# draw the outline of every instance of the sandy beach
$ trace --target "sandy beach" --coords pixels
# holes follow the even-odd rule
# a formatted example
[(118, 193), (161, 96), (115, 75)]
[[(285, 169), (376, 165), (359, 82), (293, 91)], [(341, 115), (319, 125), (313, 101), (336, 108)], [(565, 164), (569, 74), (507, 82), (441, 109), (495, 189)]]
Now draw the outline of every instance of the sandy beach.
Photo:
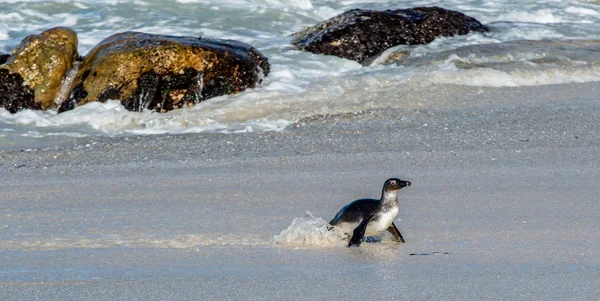
[[(3, 300), (329, 300), (354, 299), (435, 300), (596, 300), (600, 294), (600, 206), (598, 202), (600, 171), (600, 82), (546, 86), (491, 88), (436, 85), (398, 98), (406, 106), (302, 119), (284, 131), (225, 135), (213, 134), (156, 135), (152, 136), (67, 138), (37, 149), (7, 149), (0, 151), (0, 295)], [(309, 245), (275, 244), (273, 238), (308, 211), (327, 222), (344, 204), (361, 197), (378, 197), (384, 180), (393, 176), (412, 181), (413, 185), (401, 191), (397, 224), (407, 241), (406, 245), (387, 241), (348, 249), (341, 243)]]

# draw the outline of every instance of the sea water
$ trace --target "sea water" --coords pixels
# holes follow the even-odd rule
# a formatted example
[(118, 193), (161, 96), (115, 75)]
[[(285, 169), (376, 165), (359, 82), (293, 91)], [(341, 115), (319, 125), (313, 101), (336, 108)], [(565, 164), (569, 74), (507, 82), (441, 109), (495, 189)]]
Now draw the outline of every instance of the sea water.
[[(0, 149), (19, 149), (51, 145), (57, 141), (71, 137), (141, 135), (206, 132), (218, 134), (284, 130), (299, 119), (322, 114), (341, 114), (376, 108), (398, 107), (407, 105), (397, 100), (405, 93), (441, 84), (490, 87), (542, 85), (600, 80), (599, 54), (595, 39), (600, 39), (600, 1), (550, 0), (545, 1), (509, 0), (434, 1), (430, 0), (393, 1), (261, 0), (141, 0), (133, 1), (111, 0), (81, 1), (56, 0), (52, 1), (0, 1), (0, 52), (9, 53), (28, 35), (35, 34), (55, 26), (68, 26), (78, 33), (80, 54), (84, 55), (104, 38), (119, 32), (132, 31), (179, 36), (198, 36), (242, 41), (256, 47), (269, 58), (271, 72), (260, 85), (239, 94), (212, 98), (193, 107), (176, 110), (163, 114), (148, 112), (128, 112), (115, 100), (104, 103), (91, 103), (62, 114), (51, 111), (24, 110), (14, 114), (0, 108)], [(440, 38), (427, 45), (396, 47), (364, 66), (354, 61), (300, 51), (291, 45), (291, 34), (353, 8), (376, 9), (394, 9), (434, 5), (462, 12), (479, 20), (490, 27), (490, 32)], [(400, 63), (384, 64), (392, 51), (402, 51), (407, 55)], [(586, 40), (587, 46), (567, 42), (557, 46), (554, 41)], [(537, 41), (541, 43), (519, 42), (497, 47), (491, 45), (523, 40)]]

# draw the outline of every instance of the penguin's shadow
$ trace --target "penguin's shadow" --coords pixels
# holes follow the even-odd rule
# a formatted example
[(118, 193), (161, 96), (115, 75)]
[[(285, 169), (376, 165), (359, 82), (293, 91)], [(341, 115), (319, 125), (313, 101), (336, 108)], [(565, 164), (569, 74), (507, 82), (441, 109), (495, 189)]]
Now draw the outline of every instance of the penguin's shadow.
[[(403, 245), (403, 243), (400, 243), (394, 240), (390, 237), (391, 238), (386, 239), (385, 235), (381, 236), (370, 236), (366, 237), (363, 239), (363, 243), (370, 244), (375, 244), (382, 243), (386, 245), (393, 244)], [(440, 252), (436, 251), (434, 252), (433, 252), (410, 253), (409, 256), (428, 256), (435, 255), (433, 256), (442, 255), (450, 255), (450, 253), (448, 252)]]

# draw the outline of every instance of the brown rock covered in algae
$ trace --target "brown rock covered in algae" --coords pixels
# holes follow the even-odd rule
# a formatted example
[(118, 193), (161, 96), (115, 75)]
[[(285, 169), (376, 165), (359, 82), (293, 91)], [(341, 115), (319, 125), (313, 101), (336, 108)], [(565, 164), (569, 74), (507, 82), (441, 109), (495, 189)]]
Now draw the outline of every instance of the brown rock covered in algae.
[[(61, 83), (77, 58), (77, 35), (73, 30), (63, 27), (56, 27), (43, 32), (38, 35), (31, 35), (25, 38), (7, 59), (4, 65), (0, 66), (1, 75), (0, 90), (6, 95), (0, 96), (0, 105), (12, 112), (23, 108), (46, 109), (57, 107), (55, 100), (60, 95)], [(29, 90), (33, 91), (34, 96), (33, 101), (29, 98)]]
[(97, 101), (103, 102), (109, 99), (119, 99), (128, 110), (139, 111), (147, 109), (163, 112), (195, 104), (210, 97), (241, 92), (247, 88), (255, 87), (269, 72), (269, 64), (267, 58), (251, 46), (237, 41), (156, 35), (136, 32), (125, 32), (109, 37), (92, 49), (83, 62), (73, 82), (73, 87), (68, 101), (65, 101), (59, 110), (61, 112), (86, 103)]
[(374, 56), (391, 47), (404, 44), (408, 45), (427, 44), (439, 37), (445, 36), (464, 35), (471, 31), (486, 32), (488, 28), (475, 19), (458, 12), (436, 7), (419, 7), (406, 9), (378, 11), (357, 9), (351, 10), (294, 34), (293, 44), (300, 49), (315, 53), (333, 55), (361, 62)]

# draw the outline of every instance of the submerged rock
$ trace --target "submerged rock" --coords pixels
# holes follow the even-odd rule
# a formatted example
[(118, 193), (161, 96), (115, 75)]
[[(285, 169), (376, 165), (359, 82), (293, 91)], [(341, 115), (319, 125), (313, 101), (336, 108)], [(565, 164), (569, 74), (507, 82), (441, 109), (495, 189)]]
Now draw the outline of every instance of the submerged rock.
[(403, 44), (412, 45), (429, 43), (439, 37), (445, 36), (464, 35), (471, 31), (486, 32), (488, 28), (475, 19), (462, 13), (437, 7), (418, 7), (409, 9), (377, 11), (357, 9), (351, 10), (294, 34), (293, 44), (300, 49), (319, 54), (328, 54), (361, 62), (391, 47)]
[(148, 109), (162, 112), (191, 105), (214, 96), (237, 93), (247, 88), (252, 88), (268, 74), (270, 67), (267, 58), (251, 46), (237, 41), (156, 35), (136, 32), (126, 32), (111, 36), (92, 49), (81, 65), (73, 83), (73, 87), (68, 101), (63, 102), (59, 112), (71, 109), (76, 106), (95, 101), (103, 102), (109, 99), (119, 99), (128, 110), (138, 111)]
[[(16, 108), (49, 109), (57, 106), (55, 101), (60, 91), (62, 82), (66, 74), (72, 68), (77, 56), (77, 35), (73, 30), (63, 27), (56, 27), (43, 32), (38, 35), (31, 35), (25, 38), (6, 60), (5, 65), (0, 66), (2, 81), (0, 81), (0, 90), (10, 95), (2, 95), (5, 108), (10, 103), (10, 112)], [(34, 94), (34, 99), (32, 103), (26, 92), (32, 90)]]
[(517, 40), (497, 43), (470, 45), (440, 52), (412, 57), (408, 56), (396, 58), (396, 54), (392, 52), (388, 60), (384, 60), (384, 63), (394, 63), (398, 65), (422, 68), (443, 64), (452, 64), (458, 69), (465, 69), (488, 68), (508, 72), (530, 70), (545, 68), (559, 68), (564, 71), (579, 69), (588, 69), (600, 65), (600, 40)]

